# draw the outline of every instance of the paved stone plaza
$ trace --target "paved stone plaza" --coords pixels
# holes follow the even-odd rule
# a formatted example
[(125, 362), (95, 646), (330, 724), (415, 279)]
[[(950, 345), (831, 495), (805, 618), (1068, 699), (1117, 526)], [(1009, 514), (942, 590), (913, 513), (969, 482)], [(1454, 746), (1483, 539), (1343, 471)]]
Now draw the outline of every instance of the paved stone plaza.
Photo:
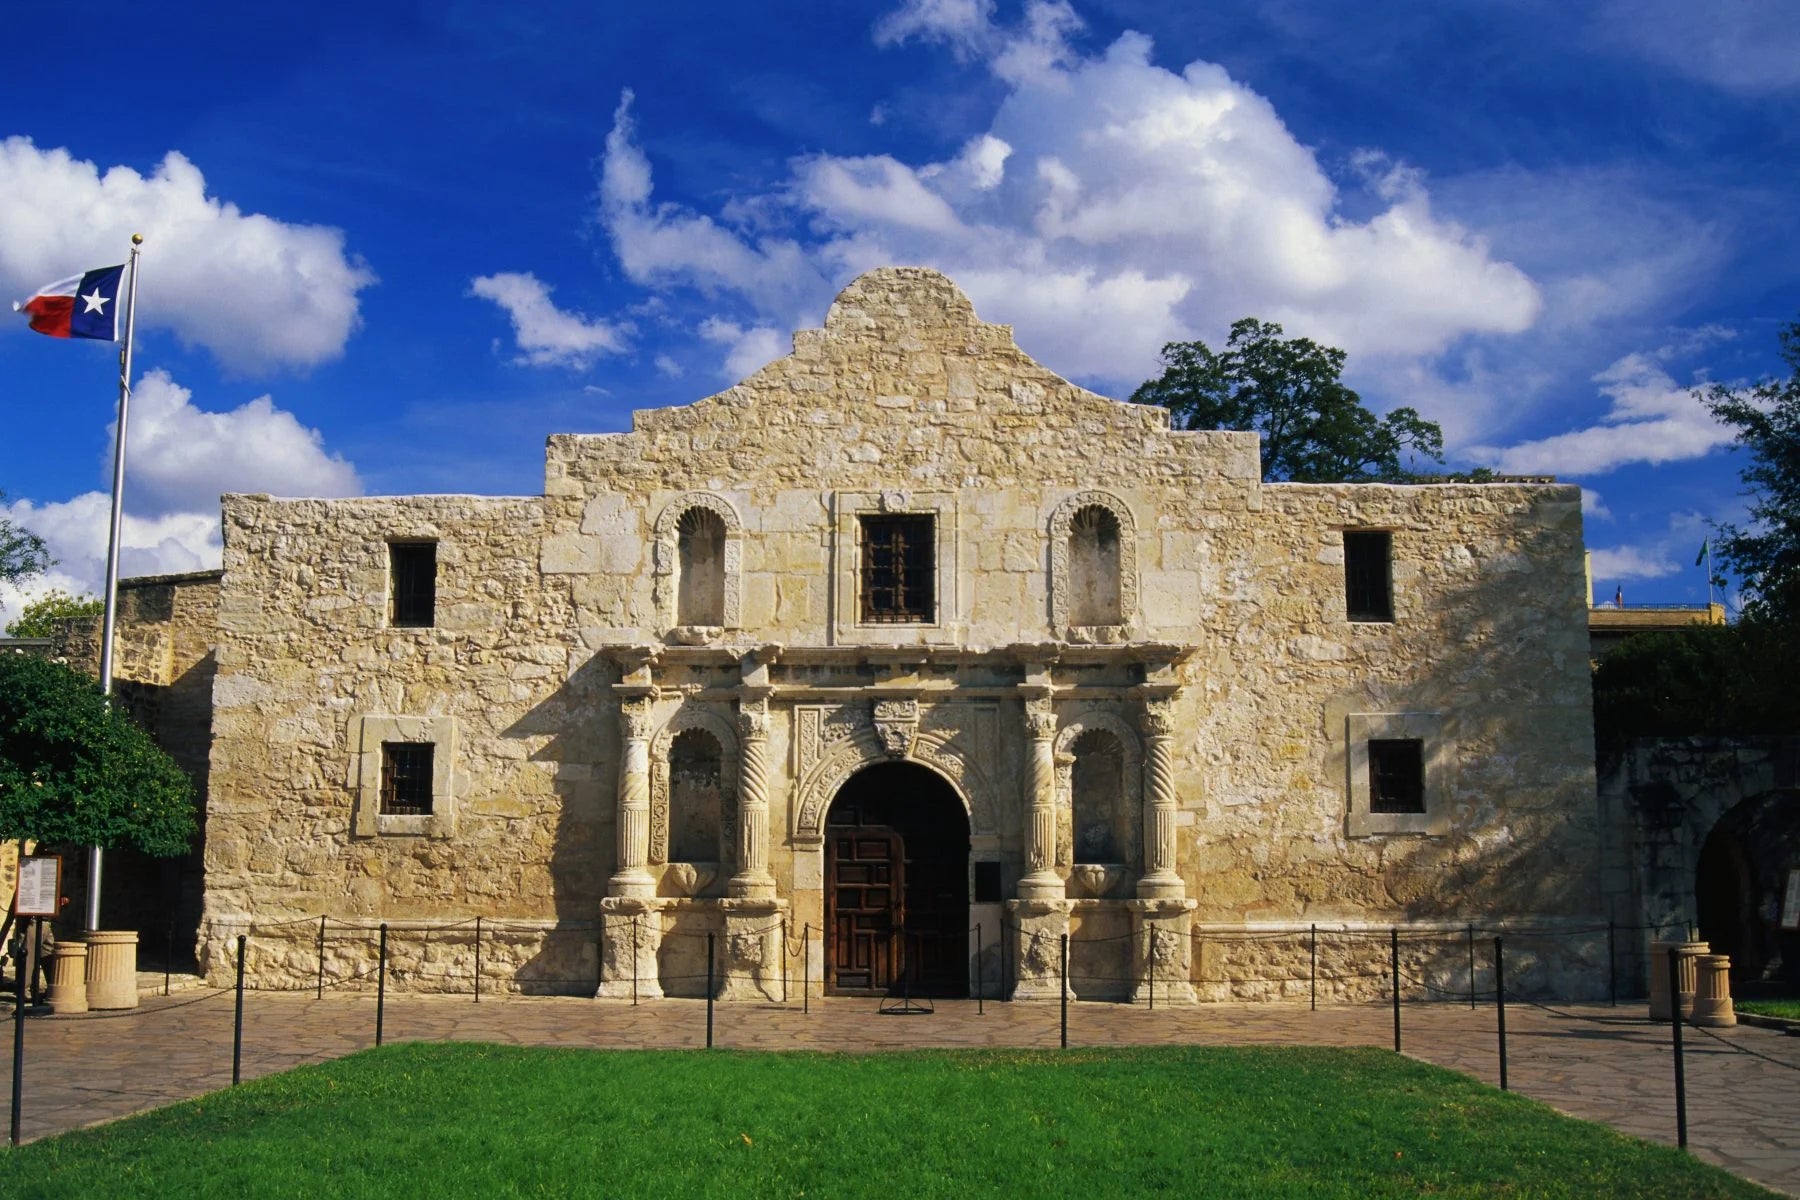
[[(231, 993), (193, 990), (150, 999), (137, 1012), (29, 1020), (22, 1127), (27, 1140), (116, 1118), (230, 1085), (233, 1008)], [(1509, 1080), (1513, 1089), (1578, 1117), (1601, 1121), (1634, 1136), (1673, 1145), (1676, 1131), (1668, 1028), (1647, 1023), (1640, 1005), (1542, 1007), (1508, 1006)], [(1703, 1159), (1787, 1193), (1800, 1195), (1800, 1124), (1794, 1120), (1794, 1097), (1800, 1094), (1800, 1040), (1766, 1029), (1742, 1026), (1712, 1033), (1688, 1029), (1686, 1065), (1691, 1150)], [(931, 1047), (1057, 1047), (1058, 1005), (988, 1003), (979, 1015), (975, 1001), (939, 1001), (930, 1015), (881, 1015), (873, 998), (816, 998), (803, 1013), (796, 988), (791, 1005), (716, 1005), (714, 1042), (721, 1047), (776, 1050), (876, 1051)], [(515, 1044), (607, 1048), (697, 1048), (706, 1044), (706, 1005), (684, 1000), (638, 1006), (576, 998), (409, 996), (390, 997), (384, 1015), (384, 1040), (479, 1040)], [(1211, 1005), (1168, 1008), (1082, 1003), (1068, 1009), (1071, 1046), (1191, 1044), (1392, 1045), (1392, 1009), (1382, 1004), (1307, 1009), (1304, 1005)], [(253, 1078), (373, 1046), (377, 1010), (373, 995), (251, 994), (246, 1001), (243, 1077)], [(1402, 1007), (1403, 1049), (1416, 1057), (1498, 1083), (1495, 1009), (1445, 1003)]]

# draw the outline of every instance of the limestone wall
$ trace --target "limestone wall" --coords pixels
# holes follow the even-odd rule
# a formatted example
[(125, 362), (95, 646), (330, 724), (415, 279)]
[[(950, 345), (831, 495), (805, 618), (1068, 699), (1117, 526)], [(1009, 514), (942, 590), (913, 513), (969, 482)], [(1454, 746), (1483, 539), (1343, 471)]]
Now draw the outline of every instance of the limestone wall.
[[(1571, 486), (1504, 484), (1409, 487), (1262, 485), (1254, 434), (1170, 432), (1164, 412), (1085, 393), (1024, 356), (1005, 327), (981, 324), (952, 284), (931, 272), (889, 269), (859, 278), (793, 352), (735, 387), (686, 407), (639, 412), (631, 433), (551, 437), (543, 498), (414, 497), (321, 502), (228, 497), (207, 866), (215, 952), (230, 923), (313, 915), (453, 922), (484, 915), (591, 923), (615, 863), (621, 683), (635, 647), (654, 648), (652, 726), (701, 708), (728, 726), (754, 648), (869, 648), (874, 657), (790, 670), (772, 683), (770, 869), (796, 923), (821, 921), (819, 848), (800, 839), (804, 709), (847, 681), (910, 689), (982, 792), (963, 782), (980, 852), (1001, 856), (1008, 895), (1019, 876), (1026, 779), (1023, 662), (1050, 664), (1061, 721), (1102, 709), (1135, 728), (1149, 646), (1165, 646), (1175, 696), (1178, 870), (1203, 922), (1579, 917), (1598, 910), (1598, 865), (1579, 491)], [(454, 729), (453, 835), (356, 833), (360, 722), (392, 716)], [(870, 627), (856, 620), (855, 538), (858, 513), (930, 512), (937, 538), (939, 602), (935, 621)], [(1069, 628), (1055, 530), (1089, 500), (1113, 508), (1124, 529), (1124, 618), (1115, 628)], [(1362, 740), (1417, 735), (1427, 743), (1430, 830), (1371, 834), (1350, 815)], [(699, 504), (727, 525), (725, 617), (718, 628), (676, 628), (672, 567), (674, 517)], [(386, 541), (411, 537), (439, 542), (438, 624), (429, 630), (387, 627)], [(1359, 625), (1345, 619), (1344, 529), (1391, 532), (1394, 621)], [(917, 647), (904, 663), (879, 647)]]

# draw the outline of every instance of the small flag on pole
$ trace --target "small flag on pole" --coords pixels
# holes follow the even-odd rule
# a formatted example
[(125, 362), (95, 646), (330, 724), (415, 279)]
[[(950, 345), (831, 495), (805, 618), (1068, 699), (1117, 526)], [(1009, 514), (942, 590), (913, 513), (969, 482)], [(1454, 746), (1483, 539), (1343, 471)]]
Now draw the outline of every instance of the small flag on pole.
[(1705, 562), (1709, 551), (1709, 544), (1710, 539), (1703, 540), (1703, 542), (1694, 565), (1699, 566)]
[(94, 270), (46, 285), (27, 301), (13, 304), (13, 310), (29, 315), (31, 329), (53, 337), (98, 339), (116, 342), (119, 323), (120, 294), (125, 268), (122, 264)]
[(1615, 607), (1622, 608), (1623, 604), (1622, 585), (1619, 585), (1616, 589), (1614, 602)]

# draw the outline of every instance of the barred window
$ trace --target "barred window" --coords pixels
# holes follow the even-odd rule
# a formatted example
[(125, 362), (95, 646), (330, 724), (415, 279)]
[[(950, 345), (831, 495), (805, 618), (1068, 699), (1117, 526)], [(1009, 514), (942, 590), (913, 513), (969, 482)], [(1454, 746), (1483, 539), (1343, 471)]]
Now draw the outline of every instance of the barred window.
[(930, 623), (935, 617), (935, 518), (928, 514), (897, 515), (865, 516), (861, 518), (861, 573), (860, 620), (864, 623)]
[(380, 814), (392, 816), (426, 816), (432, 813), (434, 745), (427, 743), (383, 742), (383, 764)]
[(1370, 777), (1369, 810), (1373, 813), (1406, 814), (1426, 813), (1423, 762), (1423, 741), (1418, 739), (1371, 739), (1367, 745)]
[(431, 627), (435, 623), (436, 542), (428, 541), (417, 542), (393, 542), (389, 544), (390, 572), (390, 624), (397, 627)]
[(1391, 534), (1385, 531), (1345, 531), (1343, 536), (1348, 620), (1355, 622), (1391, 622), (1393, 618), (1391, 578)]

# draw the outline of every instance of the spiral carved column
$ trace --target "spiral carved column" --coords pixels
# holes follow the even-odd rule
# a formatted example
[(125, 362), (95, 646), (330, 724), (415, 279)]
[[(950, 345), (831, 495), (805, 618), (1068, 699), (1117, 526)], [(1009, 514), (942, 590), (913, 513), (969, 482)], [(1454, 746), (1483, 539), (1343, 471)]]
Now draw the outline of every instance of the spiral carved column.
[(1145, 702), (1141, 725), (1145, 737), (1143, 821), (1144, 873), (1137, 887), (1138, 897), (1146, 899), (1181, 899), (1185, 897), (1185, 884), (1176, 870), (1176, 796), (1173, 759), (1174, 712), (1172, 702), (1164, 698)]
[(647, 870), (649, 843), (650, 777), (649, 768), (650, 706), (648, 698), (632, 698), (621, 703), (621, 721), (624, 751), (619, 776), (617, 816), (617, 869), (610, 881), (610, 892), (615, 897), (650, 898), (655, 894), (655, 882)]
[(1030, 742), (1027, 781), (1027, 815), (1025, 854), (1027, 873), (1019, 882), (1019, 898), (1031, 900), (1061, 900), (1065, 894), (1064, 882), (1055, 870), (1056, 844), (1056, 822), (1055, 799), (1056, 769), (1054, 747), (1056, 722), (1050, 699), (1034, 699), (1026, 702), (1026, 724)]
[(770, 725), (767, 700), (759, 699), (742, 701), (739, 714), (740, 762), (738, 821), (735, 837), (738, 870), (727, 883), (729, 896), (741, 898), (768, 898), (774, 896), (774, 880), (768, 869), (768, 832), (769, 810), (768, 753)]

